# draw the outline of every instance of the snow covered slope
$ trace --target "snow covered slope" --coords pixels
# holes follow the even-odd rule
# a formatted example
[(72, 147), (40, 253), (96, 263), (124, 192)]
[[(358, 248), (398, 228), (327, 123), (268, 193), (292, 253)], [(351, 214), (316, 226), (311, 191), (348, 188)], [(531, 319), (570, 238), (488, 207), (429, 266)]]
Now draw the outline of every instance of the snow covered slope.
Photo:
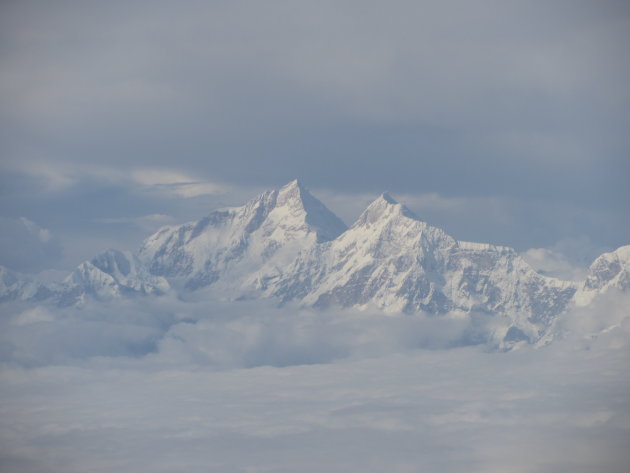
[(30, 301), (34, 302), (44, 300), (51, 297), (53, 293), (48, 287), (25, 276), (11, 271), (7, 268), (0, 266), (0, 302), (12, 301), (16, 300), (23, 301)]
[(610, 289), (615, 289), (623, 291), (630, 290), (630, 244), (619, 248), (612, 252), (603, 254), (596, 259), (590, 267), (588, 276), (575, 295), (575, 302), (577, 306), (585, 306), (592, 302), (595, 297), (607, 293)]
[(484, 244), (459, 242), (441, 230), (417, 219), (409, 209), (383, 194), (366, 209), (354, 225), (335, 240), (301, 253), (292, 265), (258, 285), (265, 295), (279, 297), (282, 301), (298, 300), (307, 305), (323, 308), (332, 306), (351, 307), (374, 307), (385, 312), (392, 312), (464, 315), (474, 312), (504, 316), (506, 322), (498, 330), (497, 336), (533, 340), (538, 338), (554, 317), (565, 309), (577, 288), (575, 284), (543, 276), (537, 273), (512, 249)]
[(280, 189), (266, 192), (241, 207), (217, 210), (201, 220), (178, 226), (165, 227), (144, 241), (138, 254), (153, 274), (169, 277), (183, 285), (187, 289), (199, 289), (221, 280), (223, 288), (233, 297), (237, 297), (245, 281), (256, 271), (269, 272), (265, 268), (289, 266), (299, 252), (335, 238), (346, 229), (345, 224), (316, 199), (296, 180)]
[(170, 287), (166, 279), (150, 274), (137, 257), (128, 252), (109, 249), (92, 259), (81, 264), (64, 280), (61, 289), (56, 290), (55, 297), (61, 306), (73, 305), (82, 303), (87, 296), (99, 300), (106, 300), (135, 295), (155, 295), (162, 294), (168, 291)]

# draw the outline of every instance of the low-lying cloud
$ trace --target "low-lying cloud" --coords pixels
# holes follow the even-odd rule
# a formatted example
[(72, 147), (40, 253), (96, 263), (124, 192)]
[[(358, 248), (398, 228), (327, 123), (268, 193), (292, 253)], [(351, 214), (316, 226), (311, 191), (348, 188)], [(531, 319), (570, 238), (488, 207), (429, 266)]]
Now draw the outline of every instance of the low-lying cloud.
[(56, 309), (4, 304), (0, 334), (0, 470), (8, 472), (167, 472), (185, 470), (189, 472), (383, 472), (441, 471), (446, 472), (624, 472), (630, 459), (626, 446), (630, 435), (630, 380), (626, 374), (630, 355), (630, 295), (612, 293), (589, 308), (579, 308), (560, 317), (555, 328), (561, 337), (540, 348), (525, 346), (510, 352), (490, 351), (479, 336), (495, 320), (478, 316), (466, 319), (419, 316), (385, 316), (367, 311), (335, 311), (320, 313), (295, 307), (275, 308), (268, 302), (212, 303), (179, 300), (167, 297), (86, 305), (81, 309)]
[(2, 319), (2, 360), (26, 366), (39, 366), (51, 364), (78, 364), (96, 358), (126, 359), (172, 367), (193, 364), (223, 369), (329, 363), (345, 358), (358, 359), (418, 349), (439, 349), (482, 342), (481, 334), (491, 318), (479, 316), (469, 318), (435, 317), (420, 314), (413, 316), (384, 316), (376, 311), (345, 310), (321, 312), (295, 307), (276, 308), (272, 302), (243, 302), (231, 303), (185, 302), (169, 296), (159, 298), (113, 301), (106, 303), (88, 303), (86, 307), (58, 309), (41, 306), (24, 308), (18, 304)]
[[(0, 361), (27, 367), (44, 366), (54, 364), (83, 365), (97, 359), (108, 359), (109, 364), (150, 364), (161, 369), (195, 365), (221, 370), (271, 366), (281, 367), (298, 365), (334, 363), (344, 359), (355, 360), (423, 350), (442, 350), (458, 347), (479, 345), (481, 350), (496, 350), (492, 333), (508, 322), (499, 317), (473, 313), (468, 316), (384, 315), (377, 310), (336, 309), (322, 312), (290, 305), (279, 308), (271, 301), (210, 302), (206, 300), (186, 301), (168, 295), (155, 298), (141, 298), (101, 302), (91, 301), (82, 307), (59, 308), (47, 306), (31, 306), (20, 303), (5, 304), (2, 311), (0, 341)], [(537, 345), (563, 342), (587, 349), (597, 343), (603, 346), (625, 347), (630, 341), (630, 294), (611, 292), (596, 299), (591, 306), (575, 308), (558, 317), (547, 334)]]

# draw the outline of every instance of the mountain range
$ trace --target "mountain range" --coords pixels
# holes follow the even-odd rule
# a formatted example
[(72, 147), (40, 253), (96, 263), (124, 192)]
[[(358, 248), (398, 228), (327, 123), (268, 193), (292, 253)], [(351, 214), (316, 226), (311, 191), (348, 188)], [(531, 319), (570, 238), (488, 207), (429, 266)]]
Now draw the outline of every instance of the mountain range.
[(144, 241), (135, 253), (110, 249), (79, 265), (64, 281), (45, 285), (0, 267), (0, 300), (50, 304), (64, 307), (84, 304), (87, 299), (102, 301), (127, 297), (154, 297), (173, 292), (183, 299), (192, 295), (213, 300), (275, 299), (279, 305), (291, 303), (318, 309), (349, 308), (377, 310), (385, 314), (428, 314), (432, 316), (467, 317), (478, 315), (494, 317), (497, 322), (490, 337), (503, 346), (540, 340), (558, 316), (572, 307), (588, 305), (597, 297), (611, 289), (630, 290), (630, 245), (599, 256), (592, 265), (585, 281), (565, 281), (539, 274), (515, 250), (506, 247), (460, 241), (419, 219), (407, 208), (387, 194), (379, 195), (349, 228), (296, 180), (277, 190), (267, 191), (240, 207), (216, 210), (200, 220), (180, 225), (163, 227)]

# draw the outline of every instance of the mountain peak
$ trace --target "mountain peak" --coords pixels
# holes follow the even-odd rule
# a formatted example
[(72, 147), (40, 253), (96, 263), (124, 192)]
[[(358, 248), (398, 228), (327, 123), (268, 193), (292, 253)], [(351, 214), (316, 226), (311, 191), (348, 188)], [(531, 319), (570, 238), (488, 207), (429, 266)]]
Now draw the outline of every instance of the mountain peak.
[(280, 189), (280, 191), (284, 190), (288, 190), (296, 188), (299, 189), (304, 189), (304, 187), (300, 180), (296, 178), (291, 181), (285, 185)]
[(346, 225), (335, 215), (320, 201), (311, 194), (302, 184), (299, 180), (295, 179), (278, 190), (276, 202), (276, 208), (283, 207), (288, 207), (300, 214), (303, 212), (305, 222), (316, 230), (318, 237), (318, 241), (324, 241), (336, 238), (340, 234), (346, 230)]
[(355, 224), (355, 226), (373, 223), (384, 218), (389, 218), (395, 216), (401, 216), (417, 220), (417, 217), (405, 206), (399, 203), (386, 192), (384, 192), (369, 205), (359, 218)]
[(627, 279), (630, 284), (630, 245), (619, 247), (611, 252), (600, 255), (589, 268), (589, 274), (585, 282), (586, 289), (600, 289), (616, 279)]
[(388, 192), (385, 192), (381, 194), (377, 200), (377, 201), (380, 200), (384, 201), (389, 204), (393, 204), (394, 205), (399, 203), (394, 199), (391, 196)]
[(303, 206), (306, 199), (307, 201), (309, 197), (314, 199), (309, 192), (301, 183), (297, 178), (279, 189), (277, 195), (277, 201), (276, 205), (282, 206), (288, 204), (298, 204)]
[(103, 272), (110, 274), (117, 272), (125, 276), (129, 274), (131, 270), (131, 255), (115, 249), (109, 248), (96, 256), (89, 262)]

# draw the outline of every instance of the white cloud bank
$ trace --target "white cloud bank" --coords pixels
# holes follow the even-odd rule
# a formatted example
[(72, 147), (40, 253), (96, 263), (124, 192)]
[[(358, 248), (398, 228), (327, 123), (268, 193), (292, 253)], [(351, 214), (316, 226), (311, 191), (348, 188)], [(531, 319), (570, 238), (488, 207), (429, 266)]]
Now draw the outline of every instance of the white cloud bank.
[(559, 322), (565, 337), (542, 349), (527, 348), (507, 353), (488, 353), (481, 345), (446, 349), (470, 338), (472, 325), (459, 321), (419, 317), (387, 317), (355, 312), (321, 314), (289, 308), (280, 311), (250, 303), (215, 305), (169, 300), (128, 302), (57, 313), (6, 306), (1, 320), (0, 419), (0, 469), (4, 472), (210, 472), (491, 472), (625, 472), (630, 460), (627, 445), (630, 434), (630, 379), (626, 374), (630, 357), (629, 296), (615, 295), (587, 310), (569, 313)]

